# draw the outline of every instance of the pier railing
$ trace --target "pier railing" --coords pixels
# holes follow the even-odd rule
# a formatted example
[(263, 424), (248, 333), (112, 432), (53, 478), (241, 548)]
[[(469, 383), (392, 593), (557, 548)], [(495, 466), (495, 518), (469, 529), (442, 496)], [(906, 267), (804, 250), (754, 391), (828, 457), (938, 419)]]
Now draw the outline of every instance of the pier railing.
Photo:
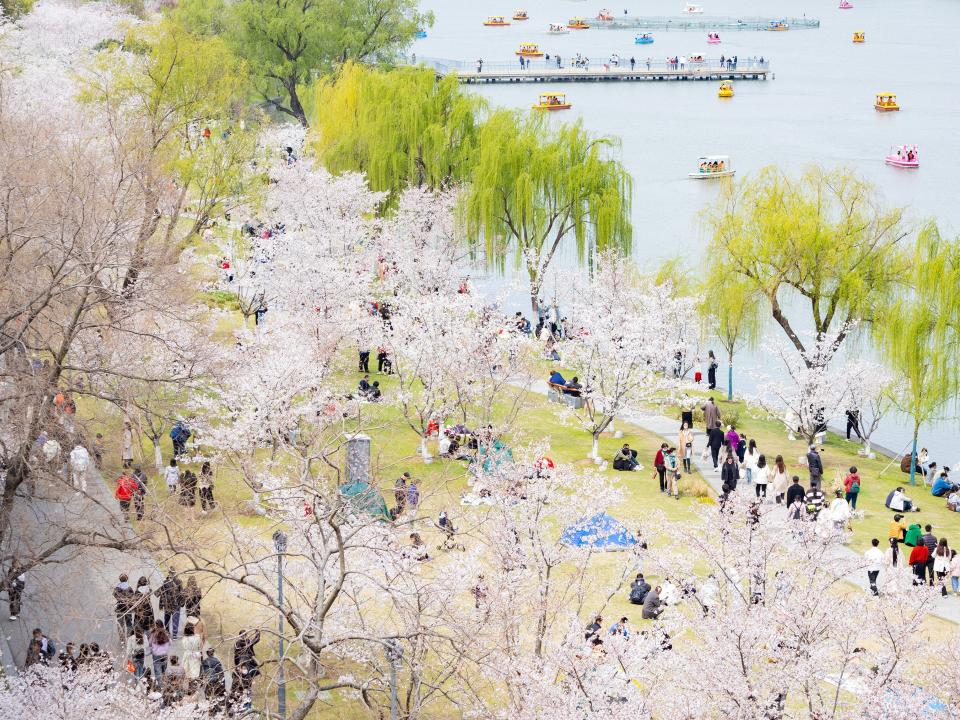
[(521, 69), (519, 59), (511, 62), (501, 61), (461, 61), (428, 57), (412, 56), (407, 63), (421, 65), (434, 69), (440, 76), (452, 73), (476, 73), (509, 71), (518, 73), (529, 72), (533, 74), (542, 70), (594, 71), (607, 68), (611, 70), (704, 70), (769, 70), (770, 60), (755, 56), (738, 58), (736, 63), (726, 57), (722, 64), (719, 58), (705, 58), (701, 61), (691, 61), (688, 57), (678, 58), (676, 63), (668, 62), (664, 59), (655, 60), (644, 52), (638, 51), (633, 57), (635, 65), (631, 66), (630, 57), (621, 57), (617, 60), (611, 57), (579, 58), (561, 58), (558, 63), (557, 56), (551, 55), (549, 60), (542, 58), (525, 58), (525, 67)]
[(789, 29), (812, 29), (820, 27), (820, 21), (814, 18), (768, 17), (724, 17), (691, 15), (693, 16), (630, 16), (616, 17), (609, 21), (587, 20), (592, 28), (654, 30), (675, 30), (758, 31), (767, 30), (772, 23), (785, 23)]

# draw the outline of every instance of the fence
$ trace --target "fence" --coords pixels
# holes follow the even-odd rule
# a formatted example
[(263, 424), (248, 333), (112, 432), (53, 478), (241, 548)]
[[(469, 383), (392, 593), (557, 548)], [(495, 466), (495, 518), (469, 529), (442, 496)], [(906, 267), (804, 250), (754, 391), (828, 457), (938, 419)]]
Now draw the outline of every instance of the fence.
[(672, 30), (676, 31), (693, 30), (701, 30), (762, 31), (768, 29), (772, 23), (784, 23), (791, 29), (810, 29), (819, 28), (820, 22), (817, 18), (795, 18), (745, 17), (743, 18), (703, 16), (676, 17), (656, 16), (645, 17), (635, 16), (625, 16), (608, 21), (589, 20), (590, 28), (611, 29)]

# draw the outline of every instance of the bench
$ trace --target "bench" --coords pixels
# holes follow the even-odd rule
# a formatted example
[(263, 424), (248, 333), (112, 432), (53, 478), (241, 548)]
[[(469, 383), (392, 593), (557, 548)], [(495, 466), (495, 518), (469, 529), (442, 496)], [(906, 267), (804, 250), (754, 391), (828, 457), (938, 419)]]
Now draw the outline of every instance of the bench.
[(567, 405), (574, 409), (581, 409), (584, 403), (581, 395), (573, 395), (566, 393), (566, 386), (558, 383), (552, 383), (548, 381), (548, 385), (547, 398), (552, 402), (562, 403)]

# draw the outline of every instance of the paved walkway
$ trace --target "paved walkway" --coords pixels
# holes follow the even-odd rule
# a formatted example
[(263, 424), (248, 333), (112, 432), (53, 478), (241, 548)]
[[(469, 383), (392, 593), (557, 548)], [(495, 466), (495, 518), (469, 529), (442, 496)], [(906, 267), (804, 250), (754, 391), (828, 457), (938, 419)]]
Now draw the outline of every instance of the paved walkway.
[[(58, 650), (62, 650), (67, 642), (84, 643), (97, 642), (101, 648), (115, 652), (120, 650), (112, 593), (121, 573), (127, 573), (133, 585), (141, 574), (150, 579), (152, 589), (158, 587), (161, 576), (153, 559), (145, 553), (122, 552), (111, 549), (68, 547), (58, 551), (45, 563), (27, 573), (21, 613), (16, 621), (9, 621), (5, 595), (0, 610), (0, 629), (4, 668), (8, 673), (23, 665), (33, 628), (41, 627), (54, 642)], [(134, 538), (134, 530), (122, 517), (110, 490), (96, 471), (91, 469), (87, 485), (88, 497), (76, 496), (65, 482), (48, 485), (41, 481), (36, 493), (44, 498), (18, 504), (13, 523), (15, 534), (11, 542), (11, 552), (32, 556), (55, 543), (67, 531), (99, 531), (105, 537)]]
[[(621, 412), (617, 417), (638, 427), (661, 437), (672, 444), (676, 445), (679, 429), (679, 419), (656, 414), (649, 414), (632, 410)], [(705, 462), (700, 460), (701, 454), (706, 445), (706, 435), (704, 431), (694, 428), (694, 450), (692, 460), (693, 467), (716, 492), (720, 494), (721, 486), (719, 472), (713, 471), (711, 459)], [(929, 614), (960, 625), (960, 597), (949, 596), (937, 599), (936, 608)], [(851, 583), (867, 591), (868, 583), (865, 572), (851, 574), (846, 579)], [(858, 553), (846, 546), (836, 545), (837, 556), (847, 560), (859, 557)], [(546, 381), (536, 380), (528, 387), (530, 391), (546, 395), (548, 387)], [(785, 508), (770, 508), (770, 512), (774, 514), (775, 522), (781, 522), (785, 525), (787, 521)], [(746, 487), (742, 482), (737, 487)], [(772, 504), (772, 495), (767, 500)], [(881, 584), (883, 576), (881, 572)]]

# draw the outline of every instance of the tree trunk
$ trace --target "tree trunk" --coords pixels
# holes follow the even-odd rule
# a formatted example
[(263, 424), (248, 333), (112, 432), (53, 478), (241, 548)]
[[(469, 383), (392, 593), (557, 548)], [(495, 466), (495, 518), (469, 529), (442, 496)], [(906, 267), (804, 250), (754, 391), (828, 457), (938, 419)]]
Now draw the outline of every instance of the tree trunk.
[(598, 446), (599, 438), (597, 434), (594, 434), (592, 440), (592, 448), (590, 456), (591, 459), (596, 459), (598, 456)]
[(916, 477), (917, 443), (919, 430), (919, 426), (915, 425), (913, 434), (911, 455), (910, 470), (910, 486), (916, 486)]
[(728, 361), (728, 402), (732, 402), (733, 398), (732, 385), (733, 387), (733, 354), (729, 352)]
[(159, 436), (155, 436), (151, 438), (154, 449), (154, 461), (155, 467), (158, 472), (163, 468), (163, 462)]
[(432, 455), (431, 455), (427, 446), (427, 438), (425, 434), (421, 436), (420, 450), (420, 454), (423, 459), (426, 460), (432, 459)]

